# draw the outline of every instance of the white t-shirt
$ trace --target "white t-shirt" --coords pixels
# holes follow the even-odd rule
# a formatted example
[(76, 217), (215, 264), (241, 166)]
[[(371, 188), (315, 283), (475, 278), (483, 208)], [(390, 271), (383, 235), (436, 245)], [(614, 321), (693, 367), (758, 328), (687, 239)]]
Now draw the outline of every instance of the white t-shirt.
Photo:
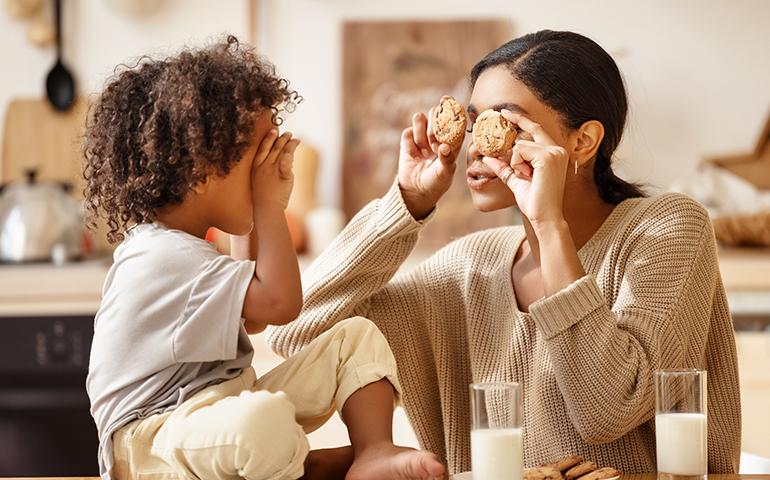
[(186, 233), (157, 224), (140, 224), (130, 230), (114, 254), (114, 262), (106, 277), (101, 305), (96, 315), (87, 382), (87, 389), (100, 440), (99, 459), (101, 477), (108, 480), (113, 462), (111, 436), (117, 430), (134, 420), (172, 409), (204, 388), (236, 376), (251, 363), (253, 349), (241, 319), (244, 297), (255, 270), (255, 262), (237, 260), (219, 253), (206, 241)]

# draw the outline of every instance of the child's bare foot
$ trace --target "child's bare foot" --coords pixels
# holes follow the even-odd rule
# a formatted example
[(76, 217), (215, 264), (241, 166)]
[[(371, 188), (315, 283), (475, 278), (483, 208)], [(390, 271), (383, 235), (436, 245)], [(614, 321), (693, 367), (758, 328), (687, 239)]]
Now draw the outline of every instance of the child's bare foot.
[(442, 480), (447, 478), (446, 468), (435, 454), (404, 447), (399, 447), (392, 444), (383, 444), (382, 446), (372, 447), (360, 453), (355, 459), (345, 479), (346, 480)]
[(305, 461), (305, 473), (301, 480), (344, 480), (354, 458), (353, 450), (351, 446), (343, 447), (314, 450), (310, 451)]

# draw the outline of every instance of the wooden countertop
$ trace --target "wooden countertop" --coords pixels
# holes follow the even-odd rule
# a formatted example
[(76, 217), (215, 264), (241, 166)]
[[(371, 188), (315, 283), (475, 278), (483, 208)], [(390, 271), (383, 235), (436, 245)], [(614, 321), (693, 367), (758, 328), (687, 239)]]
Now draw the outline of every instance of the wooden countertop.
[(719, 249), (718, 254), (721, 274), (725, 288), (728, 292), (735, 291), (770, 291), (770, 248), (742, 248), (740, 249)]
[[(31, 315), (94, 314), (99, 305), (102, 285), (109, 266), (109, 258), (72, 263), (59, 267), (47, 264), (0, 265), (0, 316)], [(721, 274), (733, 314), (770, 315), (770, 248), (720, 249), (718, 253)], [(401, 271), (408, 271), (433, 252), (415, 251), (402, 266)], [(303, 269), (308, 266), (312, 258), (301, 255), (300, 264)]]
[[(752, 475), (740, 474), (736, 475), (718, 474), (708, 474), (708, 480), (728, 480), (751, 479), (763, 479), (770, 480), (770, 475)], [(99, 477), (35, 477), (34, 479), (30, 478), (14, 478), (8, 480), (99, 480)], [(656, 473), (646, 473), (644, 474), (638, 474), (624, 475), (620, 478), (624, 480), (656, 480)]]

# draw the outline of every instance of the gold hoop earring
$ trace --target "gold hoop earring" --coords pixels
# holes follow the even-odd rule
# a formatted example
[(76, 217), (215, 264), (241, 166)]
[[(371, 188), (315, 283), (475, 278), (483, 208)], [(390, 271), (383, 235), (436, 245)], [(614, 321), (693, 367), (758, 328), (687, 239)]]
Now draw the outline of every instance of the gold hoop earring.
[(576, 175), (578, 174), (578, 170), (579, 166), (577, 160), (575, 160), (574, 165), (574, 174)]

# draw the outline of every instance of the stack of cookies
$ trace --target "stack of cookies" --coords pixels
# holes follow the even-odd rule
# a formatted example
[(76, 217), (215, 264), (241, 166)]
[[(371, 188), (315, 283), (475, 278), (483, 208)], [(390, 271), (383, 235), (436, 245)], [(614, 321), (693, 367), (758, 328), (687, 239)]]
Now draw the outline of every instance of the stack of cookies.
[(527, 469), (524, 473), (524, 480), (608, 480), (618, 478), (621, 473), (614, 468), (610, 467), (599, 468), (594, 462), (584, 460), (582, 456), (574, 455), (556, 461), (550, 462), (539, 467)]

